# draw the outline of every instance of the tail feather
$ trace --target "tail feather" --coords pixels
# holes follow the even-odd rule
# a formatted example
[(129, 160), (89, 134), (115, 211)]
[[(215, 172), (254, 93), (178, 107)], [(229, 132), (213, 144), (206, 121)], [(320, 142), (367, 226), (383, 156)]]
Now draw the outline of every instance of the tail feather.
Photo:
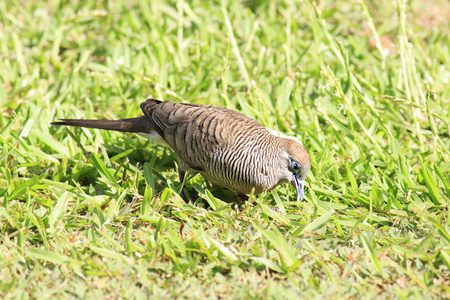
[(146, 116), (140, 116), (142, 117), (133, 118), (118, 120), (94, 120), (72, 119), (62, 119), (58, 122), (52, 122), (51, 125), (61, 126), (59, 125), (91, 128), (109, 130), (124, 132), (149, 133), (153, 130), (150, 122)]

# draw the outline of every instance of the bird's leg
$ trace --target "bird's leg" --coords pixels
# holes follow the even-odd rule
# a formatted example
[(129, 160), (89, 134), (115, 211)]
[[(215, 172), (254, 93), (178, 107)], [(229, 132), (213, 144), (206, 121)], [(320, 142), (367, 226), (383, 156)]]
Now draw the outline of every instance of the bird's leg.
[(187, 203), (189, 202), (189, 200), (186, 195), (184, 189), (185, 189), (184, 182), (185, 177), (186, 173), (186, 171), (182, 170), (179, 166), (178, 169), (178, 173), (180, 182), (182, 186), (181, 192), (180, 195), (183, 200)]
[(243, 207), (245, 204), (247, 200), (248, 202), (249, 197), (245, 194), (238, 192), (237, 194), (238, 200), (237, 198), (234, 204), (236, 209), (239, 207)]
[(249, 198), (246, 194), (240, 193), (238, 193), (238, 195), (239, 199), (243, 201), (244, 202), (248, 200)]
[(195, 202), (199, 197), (198, 193), (196, 192), (194, 192), (194, 194), (189, 193), (184, 183), (185, 178), (186, 176), (186, 172), (184, 168), (180, 167), (181, 163), (178, 168), (178, 173), (181, 185), (182, 185), (182, 187), (180, 195), (183, 200), (187, 203), (189, 203), (189, 201)]

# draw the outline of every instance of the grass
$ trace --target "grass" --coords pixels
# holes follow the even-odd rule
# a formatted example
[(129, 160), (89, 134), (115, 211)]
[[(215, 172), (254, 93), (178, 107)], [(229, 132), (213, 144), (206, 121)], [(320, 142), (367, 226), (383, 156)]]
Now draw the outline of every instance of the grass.
[[(208, 4), (203, 1), (15, 1), (0, 1), (0, 231), (0, 298), (205, 298), (364, 298), (450, 298), (450, 149), (450, 38), (448, 24), (450, 9), (447, 1), (271, 1), (221, 1)], [(185, 204), (179, 197), (180, 185), (175, 171), (176, 161), (173, 152), (135, 135), (95, 130), (53, 127), (49, 123), (60, 118), (126, 118), (140, 115), (139, 104), (149, 96), (164, 100), (225, 106), (241, 112), (271, 128), (301, 138), (312, 157), (312, 169), (308, 177), (305, 200), (297, 204), (293, 187), (287, 185), (251, 198), (248, 203), (238, 208), (231, 204), (236, 194), (211, 186), (200, 176), (190, 176), (186, 182), (208, 202)]]

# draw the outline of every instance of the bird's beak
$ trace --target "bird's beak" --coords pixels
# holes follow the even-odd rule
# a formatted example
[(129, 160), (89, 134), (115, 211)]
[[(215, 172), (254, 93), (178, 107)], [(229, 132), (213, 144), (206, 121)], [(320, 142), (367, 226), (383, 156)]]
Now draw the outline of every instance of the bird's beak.
[(294, 184), (297, 194), (297, 202), (300, 202), (304, 197), (304, 180), (301, 180), (299, 176), (295, 175), (294, 176), (294, 181), (293, 179)]

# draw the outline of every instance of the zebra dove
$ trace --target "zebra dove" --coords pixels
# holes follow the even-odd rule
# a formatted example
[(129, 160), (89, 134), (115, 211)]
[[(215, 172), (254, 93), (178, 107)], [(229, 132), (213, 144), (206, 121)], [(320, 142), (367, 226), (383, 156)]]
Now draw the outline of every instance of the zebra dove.
[[(119, 120), (99, 120), (61, 119), (61, 122), (53, 122), (52, 125), (61, 125), (82, 127), (138, 133), (152, 139), (163, 141), (171, 147), (179, 159), (178, 173), (182, 183), (186, 172), (202, 174), (208, 180), (222, 187), (234, 190), (243, 194), (249, 194), (254, 188), (254, 193), (258, 194), (271, 189), (282, 183), (289, 183), (295, 187), (298, 201), (304, 198), (304, 181), (311, 167), (310, 156), (301, 143), (294, 138), (279, 135), (263, 126), (258, 122), (235, 111), (225, 108), (194, 104), (185, 104), (149, 99), (140, 105), (145, 116)], [(186, 201), (183, 191), (181, 196)]]

